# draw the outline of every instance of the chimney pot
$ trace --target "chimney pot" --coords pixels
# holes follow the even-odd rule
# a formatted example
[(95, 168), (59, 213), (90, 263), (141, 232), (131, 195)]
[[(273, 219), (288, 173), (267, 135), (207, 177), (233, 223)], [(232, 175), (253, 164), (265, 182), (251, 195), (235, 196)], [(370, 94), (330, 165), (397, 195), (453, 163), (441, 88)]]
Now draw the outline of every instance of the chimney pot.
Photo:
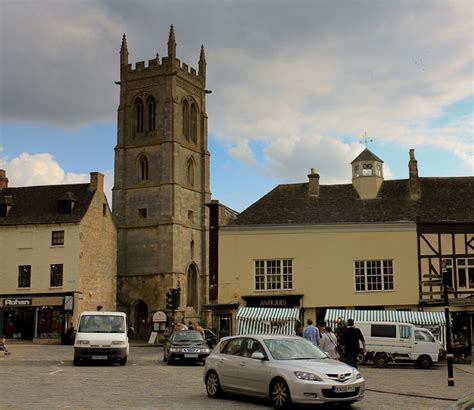
[(90, 175), (90, 188), (97, 191), (102, 192), (104, 191), (104, 174), (97, 172), (91, 172)]
[(415, 158), (415, 150), (410, 148), (409, 155), (410, 158), (409, 163), (409, 186), (410, 196), (412, 200), (416, 200), (420, 198), (421, 194), (420, 183), (418, 173), (417, 161)]
[(8, 188), (8, 179), (6, 176), (6, 172), (4, 169), (0, 169), (0, 189)]
[(311, 197), (319, 197), (320, 189), (319, 180), (320, 176), (316, 172), (315, 168), (311, 168), (311, 172), (308, 176), (309, 180), (309, 186), (308, 190), (310, 198)]

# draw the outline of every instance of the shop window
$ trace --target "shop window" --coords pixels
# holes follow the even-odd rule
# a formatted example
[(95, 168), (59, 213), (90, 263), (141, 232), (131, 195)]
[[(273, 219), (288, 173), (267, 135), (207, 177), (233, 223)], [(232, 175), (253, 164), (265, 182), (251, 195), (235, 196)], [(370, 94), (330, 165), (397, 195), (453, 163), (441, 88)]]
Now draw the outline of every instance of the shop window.
[(52, 246), (63, 245), (64, 245), (64, 231), (52, 231), (52, 243), (51, 241)]
[(18, 287), (21, 288), (29, 288), (31, 283), (31, 265), (21, 265), (23, 266), (19, 266), (18, 275)]
[(63, 326), (64, 315), (61, 307), (48, 306), (44, 306), (38, 309), (38, 317), (37, 334), (39, 338), (56, 338), (60, 337)]
[(51, 265), (50, 266), (50, 286), (53, 287), (59, 287), (63, 286), (63, 264), (53, 264)]

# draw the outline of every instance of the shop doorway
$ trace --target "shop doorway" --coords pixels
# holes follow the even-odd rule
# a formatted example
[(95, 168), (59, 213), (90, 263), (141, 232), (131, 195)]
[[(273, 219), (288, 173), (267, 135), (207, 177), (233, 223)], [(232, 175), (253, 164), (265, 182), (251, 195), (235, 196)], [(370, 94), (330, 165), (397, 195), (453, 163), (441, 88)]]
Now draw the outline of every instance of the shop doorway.
[(213, 329), (215, 329), (217, 335), (219, 340), (223, 337), (232, 335), (232, 314), (222, 314), (220, 315), (214, 315), (213, 318)]
[(34, 309), (31, 307), (25, 307), (21, 308), (10, 308), (3, 309), (3, 324), (2, 333), (5, 337), (10, 338), (26, 340), (32, 340), (34, 335)]

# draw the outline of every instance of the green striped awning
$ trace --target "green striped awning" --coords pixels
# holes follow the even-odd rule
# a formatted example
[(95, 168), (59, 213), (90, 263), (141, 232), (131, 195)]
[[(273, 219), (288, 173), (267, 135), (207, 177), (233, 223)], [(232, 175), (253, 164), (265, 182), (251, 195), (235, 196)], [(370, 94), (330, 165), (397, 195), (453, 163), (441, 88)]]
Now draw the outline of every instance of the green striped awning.
[(237, 320), (237, 335), (256, 334), (271, 334), (294, 335), (296, 323), (299, 321), (299, 308), (272, 308), (250, 307), (239, 307), (236, 318)]
[(346, 320), (350, 318), (356, 322), (359, 321), (393, 322), (400, 322), (423, 326), (424, 325), (434, 325), (445, 326), (445, 319), (444, 312), (431, 312), (409, 311), (383, 310), (356, 310), (334, 309), (327, 309), (325, 319), (326, 322), (335, 322), (340, 317)]
[(446, 323), (444, 312), (401, 311), (391, 310), (358, 310), (336, 309), (327, 309), (325, 319), (326, 323), (331, 327), (336, 328), (336, 323), (339, 317), (346, 321), (353, 318), (356, 327), (358, 322), (362, 321), (377, 322), (395, 322), (410, 323), (417, 326), (428, 328), (441, 343), (446, 347), (445, 332)]

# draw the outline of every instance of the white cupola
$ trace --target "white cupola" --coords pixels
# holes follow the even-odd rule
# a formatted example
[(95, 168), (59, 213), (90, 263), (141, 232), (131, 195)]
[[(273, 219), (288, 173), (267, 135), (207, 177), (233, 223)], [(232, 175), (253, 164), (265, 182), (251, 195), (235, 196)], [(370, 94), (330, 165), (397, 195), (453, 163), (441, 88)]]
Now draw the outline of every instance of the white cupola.
[(368, 149), (366, 148), (357, 158), (352, 161), (352, 183), (359, 195), (360, 199), (376, 199), (383, 182), (383, 161), (374, 154)]

